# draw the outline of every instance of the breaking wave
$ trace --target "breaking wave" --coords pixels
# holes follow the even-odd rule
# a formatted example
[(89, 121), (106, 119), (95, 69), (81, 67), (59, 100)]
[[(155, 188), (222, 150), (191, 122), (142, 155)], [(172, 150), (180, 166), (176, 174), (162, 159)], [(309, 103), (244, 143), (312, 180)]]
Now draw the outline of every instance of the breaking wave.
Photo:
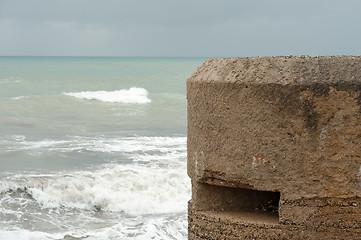
[[(190, 181), (186, 172), (186, 137), (79, 137), (73, 136), (63, 140), (46, 139), (38, 141), (32, 141), (21, 135), (7, 136), (0, 143), (9, 152), (20, 150), (40, 154), (48, 152), (55, 153), (68, 153), (74, 151), (89, 151), (93, 153), (102, 153), (102, 156), (110, 157), (106, 154), (127, 155), (133, 162), (108, 163), (84, 170), (68, 170), (42, 173), (34, 172), (21, 172), (17, 174), (4, 175), (0, 184), (0, 235), (0, 239), (14, 239), (25, 240), (34, 239), (45, 240), (56, 239), (60, 240), (73, 239), (107, 240), (112, 239), (186, 239), (187, 233), (187, 218), (186, 214), (187, 202), (190, 198)], [(42, 227), (45, 223), (52, 233), (33, 231)], [(73, 225), (79, 226), (74, 230)], [(22, 219), (28, 219), (25, 223)]]
[[(27, 141), (25, 136), (13, 136), (0, 142), (7, 151), (23, 150), (40, 154), (44, 152), (69, 152), (81, 150), (95, 152), (120, 154), (126, 154), (133, 162), (139, 162), (139, 164), (124, 164), (107, 163), (93, 170), (79, 171), (69, 171), (45, 174), (22, 174), (5, 177), (0, 183), (0, 195), (20, 191), (28, 194), (43, 208), (49, 209), (54, 208), (64, 208), (84, 210), (100, 210), (119, 212), (125, 212), (129, 214), (148, 214), (178, 212), (186, 210), (186, 203), (190, 197), (190, 183), (186, 171), (186, 137), (142, 137), (108, 138), (97, 137), (91, 138), (72, 137), (66, 140)], [(1, 197), (0, 199), (0, 211), (1, 209)]]
[(125, 89), (114, 91), (94, 91), (74, 92), (64, 93), (65, 95), (81, 99), (92, 100), (97, 100), (103, 102), (117, 103), (132, 104), (141, 104), (150, 103), (151, 101), (148, 97), (148, 91), (143, 88), (139, 88), (133, 87), (129, 89)]
[(185, 211), (187, 201), (190, 197), (189, 182), (184, 169), (162, 169), (140, 166), (118, 165), (110, 165), (106, 167), (95, 171), (79, 171), (61, 175), (45, 176), (22, 177), (18, 179), (5, 180), (0, 183), (0, 193), (19, 191), (28, 193), (42, 208), (66, 208), (84, 210), (99, 210), (120, 212), (124, 212), (130, 214), (144, 214), (178, 212)]
[(19, 78), (12, 77), (8, 78), (1, 78), (0, 80), (0, 84), (10, 84), (23, 82), (23, 79)]

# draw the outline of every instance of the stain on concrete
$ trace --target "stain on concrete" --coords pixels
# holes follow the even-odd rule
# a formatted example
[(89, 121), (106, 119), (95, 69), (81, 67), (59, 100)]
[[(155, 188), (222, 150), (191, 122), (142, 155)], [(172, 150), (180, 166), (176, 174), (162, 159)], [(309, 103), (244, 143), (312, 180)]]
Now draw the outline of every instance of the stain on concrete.
[(315, 131), (318, 129), (318, 115), (316, 111), (314, 110), (314, 106), (313, 102), (309, 100), (305, 100), (303, 104), (303, 111), (306, 125), (308, 128), (309, 129), (314, 132)]

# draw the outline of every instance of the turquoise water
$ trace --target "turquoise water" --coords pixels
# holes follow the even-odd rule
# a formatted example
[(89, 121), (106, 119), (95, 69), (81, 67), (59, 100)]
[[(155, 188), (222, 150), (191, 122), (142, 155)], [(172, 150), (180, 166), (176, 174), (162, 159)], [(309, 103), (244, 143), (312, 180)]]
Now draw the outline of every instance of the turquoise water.
[(190, 184), (186, 172), (186, 80), (205, 59), (197, 58), (123, 58), (83, 57), (0, 57), (0, 239), (14, 238), (26, 240), (28, 235), (38, 239), (64, 239), (67, 235), (80, 238), (98, 239), (186, 239), (186, 203), (190, 196)]

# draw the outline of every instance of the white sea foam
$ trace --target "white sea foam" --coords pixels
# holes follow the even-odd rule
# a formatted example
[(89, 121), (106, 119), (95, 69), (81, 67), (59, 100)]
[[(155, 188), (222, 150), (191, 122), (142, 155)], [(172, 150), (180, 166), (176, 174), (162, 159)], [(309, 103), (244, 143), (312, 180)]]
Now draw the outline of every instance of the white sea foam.
[(14, 97), (11, 99), (16, 100), (26, 99), (30, 97), (25, 96), (17, 96), (19, 97)]
[[(190, 199), (189, 179), (186, 173), (186, 137), (78, 137), (70, 137), (66, 140), (49, 140), (31, 141), (21, 135), (6, 136), (0, 143), (6, 151), (27, 151), (30, 155), (33, 151), (38, 154), (45, 152), (55, 152), (89, 151), (121, 155), (125, 155), (134, 162), (128, 165), (119, 160), (120, 164), (106, 164), (99, 168), (90, 171), (76, 171), (60, 172), (51, 174), (21, 173), (3, 178), (0, 184), (0, 193), (20, 191), (28, 193), (42, 207), (47, 209), (54, 208), (63, 208), (87, 210), (101, 209), (106, 211), (125, 212), (131, 214), (146, 214), (186, 211), (186, 202)], [(142, 164), (135, 164), (138, 160)]]
[(23, 79), (19, 78), (12, 77), (8, 78), (4, 78), (0, 79), (0, 84), (4, 84), (15, 83), (19, 83), (23, 81)]
[(0, 231), (0, 240), (16, 239), (17, 240), (46, 240), (55, 239), (57, 238), (52, 238), (50, 234), (48, 234), (40, 232), (33, 232), (25, 230), (19, 230), (15, 231)]
[(86, 239), (94, 240), (123, 239), (132, 239), (136, 240), (151, 239), (157, 240), (176, 239), (185, 239), (187, 234), (187, 219), (185, 214), (184, 217), (180, 218), (171, 219), (164, 217), (154, 217), (153, 219), (149, 219), (143, 220), (143, 224), (138, 227), (120, 223), (108, 228), (102, 229), (101, 231), (93, 232), (88, 232), (89, 236), (90, 237)]
[(51, 177), (25, 177), (17, 179), (15, 178), (3, 180), (0, 184), (0, 192), (5, 193), (9, 191), (23, 191), (29, 193), (36, 202), (44, 208), (67, 208), (87, 210), (96, 210), (101, 209), (107, 211), (125, 212), (131, 214), (171, 213), (176, 212), (185, 211), (186, 207), (186, 203), (190, 197), (189, 180), (186, 174), (185, 166), (178, 169), (162, 169), (149, 167), (129, 165), (108, 165), (103, 168), (93, 171), (78, 171), (69, 173), (57, 174)]
[(135, 240), (152, 239), (156, 240), (181, 239), (186, 239), (187, 233), (187, 219), (185, 213), (184, 216), (171, 219), (168, 217), (160, 216), (149, 219), (145, 219), (141, 217), (135, 222), (130, 222), (118, 223), (111, 226), (95, 230), (83, 229), (79, 229), (79, 230), (56, 233), (46, 233), (38, 231), (20, 230), (6, 230), (0, 231), (0, 239), (33, 240), (76, 239), (99, 240), (121, 240), (130, 239)]
[[(120, 163), (105, 164), (94, 169), (79, 171), (69, 171), (41, 173), (31, 172), (5, 175), (0, 183), (0, 211), (5, 220), (2, 224), (10, 227), (3, 229), (2, 236), (17, 239), (67, 239), (66, 235), (76, 237), (96, 240), (119, 239), (186, 239), (186, 205), (190, 197), (190, 182), (186, 172), (186, 137), (126, 137), (104, 136), (89, 137), (69, 136), (62, 140), (51, 139), (33, 140), (23, 135), (9, 135), (0, 140), (0, 144), (7, 151), (19, 151), (38, 154), (49, 153), (53, 154), (77, 152), (83, 151), (96, 153), (100, 156), (122, 156), (126, 155), (128, 159), (132, 159), (132, 163)], [(115, 216), (134, 216), (129, 218), (123, 217), (119, 225), (119, 220), (112, 222), (104, 223), (105, 220), (94, 218), (91, 213), (98, 210)], [(57, 234), (27, 231), (31, 229), (37, 229), (45, 224), (57, 230)], [(108, 226), (92, 229), (85, 226), (99, 221)], [(83, 231), (77, 232), (72, 230), (75, 223)], [(26, 225), (21, 220), (25, 218), (30, 219)], [(5, 219), (14, 219), (13, 223)], [(28, 223), (33, 228), (26, 228)], [(17, 210), (20, 204), (22, 210)], [(65, 228), (67, 232), (60, 232)], [(3, 211), (8, 208), (12, 211)]]
[(40, 154), (44, 152), (71, 152), (88, 151), (104, 153), (117, 153), (126, 154), (135, 161), (149, 161), (157, 159), (160, 160), (186, 158), (186, 137), (101, 137), (89, 137), (69, 136), (69, 138), (65, 140), (44, 139), (42, 140), (28, 140), (25, 136), (19, 135), (14, 135), (12, 136), (5, 136), (0, 141), (0, 143), (6, 151), (17, 151), (22, 150), (27, 151), (28, 154)]
[(74, 92), (64, 93), (65, 95), (77, 98), (89, 100), (96, 100), (104, 102), (120, 103), (131, 104), (141, 104), (150, 103), (151, 101), (148, 97), (148, 91), (143, 88), (139, 88), (133, 87), (129, 89), (124, 89), (116, 91), (94, 91)]
[[(87, 138), (82, 137), (77, 139), (74, 143), (73, 148), (78, 149), (85, 149), (89, 151), (94, 151), (99, 152), (110, 153), (115, 152), (132, 154), (134, 156), (139, 157), (139, 154), (134, 155), (134, 153), (139, 153), (141, 152), (146, 153), (152, 152), (152, 154), (147, 154), (148, 157), (154, 156), (159, 158), (159, 155), (167, 155), (169, 159), (169, 154), (172, 154), (172, 157), (175, 158), (177, 153), (182, 154), (177, 157), (185, 157), (186, 141), (186, 137), (139, 137), (117, 138), (107, 138), (97, 137)], [(156, 154), (155, 152), (160, 153)]]

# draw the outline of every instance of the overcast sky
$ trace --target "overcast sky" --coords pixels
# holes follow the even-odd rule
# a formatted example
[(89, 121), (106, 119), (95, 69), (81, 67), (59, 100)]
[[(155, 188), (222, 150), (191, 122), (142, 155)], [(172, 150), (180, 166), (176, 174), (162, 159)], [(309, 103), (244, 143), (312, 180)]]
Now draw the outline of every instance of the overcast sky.
[(180, 56), (225, 57), (264, 56), (283, 55), (361, 55), (361, 0), (0, 0), (0, 55), (91, 56)]

